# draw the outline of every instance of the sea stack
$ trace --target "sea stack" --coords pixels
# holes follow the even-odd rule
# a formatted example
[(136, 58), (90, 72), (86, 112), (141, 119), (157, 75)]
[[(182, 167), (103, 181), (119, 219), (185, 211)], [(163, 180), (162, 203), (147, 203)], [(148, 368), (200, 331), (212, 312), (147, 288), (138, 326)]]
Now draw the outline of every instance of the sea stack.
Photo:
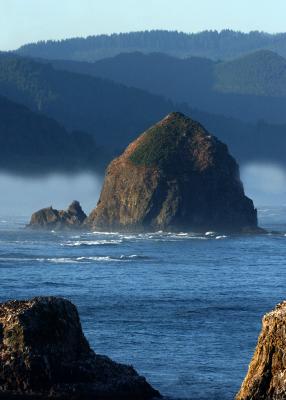
[(38, 229), (52, 229), (56, 230), (69, 229), (73, 229), (80, 228), (85, 220), (87, 216), (82, 209), (80, 203), (75, 200), (70, 205), (67, 210), (58, 210), (51, 207), (44, 208), (32, 214), (30, 222), (28, 226), (29, 228)]
[(236, 397), (236, 400), (286, 400), (286, 360), (285, 356), (286, 352), (286, 301), (277, 305), (274, 310), (264, 316), (262, 323), (262, 330), (258, 340), (255, 352), (249, 367), (248, 372), (243, 382), (240, 390)]
[(87, 220), (87, 224), (96, 230), (138, 232), (145, 231), (184, 231), (203, 232), (207, 231), (240, 232), (258, 232), (257, 213), (252, 201), (245, 195), (242, 183), (240, 180), (238, 164), (229, 153), (226, 145), (213, 136), (199, 123), (187, 117), (180, 113), (174, 112), (149, 129), (128, 146), (122, 155), (112, 161), (108, 167), (102, 191), (96, 208), (92, 211)]
[(39, 297), (24, 301), (13, 301), (0, 304), (0, 398), (7, 399), (27, 399), (92, 400), (135, 400), (147, 400), (160, 395), (132, 367), (116, 363), (107, 357), (95, 354), (89, 345), (82, 331), (80, 321), (76, 307), (69, 301), (61, 298), (51, 297)]

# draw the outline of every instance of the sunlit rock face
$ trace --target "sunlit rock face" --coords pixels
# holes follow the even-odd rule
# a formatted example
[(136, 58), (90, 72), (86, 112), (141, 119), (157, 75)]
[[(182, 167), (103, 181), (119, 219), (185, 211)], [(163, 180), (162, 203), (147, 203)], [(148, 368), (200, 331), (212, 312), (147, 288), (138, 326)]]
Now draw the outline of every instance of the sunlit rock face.
[(40, 297), (25, 301), (16, 301), (0, 304), (0, 398), (9, 399), (37, 399), (81, 400), (85, 399), (122, 400), (146, 400), (160, 395), (131, 367), (116, 363), (106, 357), (95, 354), (89, 345), (82, 331), (80, 321), (76, 307), (69, 301), (61, 298), (49, 297)]
[(239, 169), (237, 163), (229, 153), (226, 145), (210, 134), (198, 123), (180, 113), (172, 113), (144, 133), (136, 140), (130, 144), (122, 155), (111, 162), (108, 168), (100, 198), (96, 208), (92, 211), (87, 220), (87, 224), (96, 230), (137, 231), (204, 231), (208, 230), (238, 232), (249, 232), (258, 231), (257, 222), (257, 213), (252, 201), (245, 196), (243, 186), (239, 177)]
[(264, 316), (262, 323), (262, 329), (253, 357), (249, 366), (248, 372), (243, 382), (240, 390), (236, 397), (236, 400), (286, 400), (286, 361), (285, 357), (286, 351), (286, 302), (277, 305), (275, 309)]

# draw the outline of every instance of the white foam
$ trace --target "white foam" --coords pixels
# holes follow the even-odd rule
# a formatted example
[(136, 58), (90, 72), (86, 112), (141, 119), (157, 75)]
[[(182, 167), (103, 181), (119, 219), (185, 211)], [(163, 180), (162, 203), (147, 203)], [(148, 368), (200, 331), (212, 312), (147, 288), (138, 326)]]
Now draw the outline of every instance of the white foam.
[(44, 259), (46, 258), (40, 258), (36, 260), (42, 262), (48, 261), (46, 262), (57, 263), (70, 263), (74, 261), (70, 258), (58, 257), (60, 258), (50, 258)]
[(91, 232), (87, 232), (88, 235), (98, 234), (99, 235), (117, 235), (120, 233), (116, 232), (104, 232), (98, 231), (95, 231)]
[(115, 239), (107, 240), (104, 239), (100, 240), (85, 240), (73, 241), (69, 241), (60, 245), (65, 246), (76, 247), (81, 246), (89, 246), (106, 245), (119, 244), (123, 242), (123, 240), (121, 239)]

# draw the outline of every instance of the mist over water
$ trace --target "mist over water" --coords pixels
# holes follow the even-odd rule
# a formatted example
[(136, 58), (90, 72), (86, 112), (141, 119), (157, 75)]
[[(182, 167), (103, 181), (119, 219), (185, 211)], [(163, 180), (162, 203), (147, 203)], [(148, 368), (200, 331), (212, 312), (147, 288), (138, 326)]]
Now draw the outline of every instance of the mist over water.
[(39, 177), (22, 177), (1, 173), (0, 178), (1, 195), (0, 198), (0, 212), (2, 216), (8, 215), (11, 216), (29, 216), (35, 211), (44, 207), (52, 206), (58, 209), (65, 209), (74, 200), (79, 200), (85, 212), (89, 213), (96, 205), (100, 192), (103, 178), (99, 176), (91, 174), (63, 175), (54, 175)]
[(286, 170), (278, 165), (258, 163), (252, 163), (243, 166), (241, 169), (241, 178), (244, 184), (245, 191), (248, 196), (253, 199), (256, 206), (279, 206), (286, 205)]
[[(85, 173), (73, 175), (53, 174), (53, 175), (38, 177), (21, 177), (10, 174), (0, 173), (0, 180), (1, 193), (0, 200), (0, 212), (2, 216), (28, 216), (35, 211), (41, 208), (51, 206), (58, 209), (64, 209), (74, 200), (79, 200), (85, 212), (88, 213), (95, 207), (100, 194), (103, 181), (103, 177), (99, 175)], [(280, 206), (286, 204), (286, 171), (279, 166), (267, 164), (252, 163), (241, 167), (241, 178), (244, 184), (246, 194), (252, 199), (257, 207), (268, 205)]]

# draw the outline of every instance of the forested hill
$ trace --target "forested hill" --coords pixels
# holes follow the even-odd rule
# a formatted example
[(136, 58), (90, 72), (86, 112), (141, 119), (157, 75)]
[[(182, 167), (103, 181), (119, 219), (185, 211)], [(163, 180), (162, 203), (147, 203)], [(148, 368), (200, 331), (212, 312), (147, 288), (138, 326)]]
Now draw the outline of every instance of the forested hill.
[(266, 50), (261, 50), (227, 62), (217, 63), (214, 70), (214, 86), (215, 90), (226, 93), (231, 93), (261, 96), (278, 97), (286, 97), (286, 59), (272, 51)]
[(145, 54), (137, 52), (121, 54), (115, 57), (101, 60), (94, 63), (58, 60), (51, 61), (56, 68), (109, 79), (128, 86), (135, 87), (169, 98), (175, 102), (186, 102), (193, 108), (197, 108), (209, 112), (253, 122), (263, 120), (273, 123), (286, 123), (286, 59), (269, 50), (261, 50), (228, 62), (215, 62), (208, 59), (193, 57), (185, 59), (181, 59), (160, 53)]
[(205, 31), (198, 33), (187, 33), (172, 31), (155, 30), (153, 31), (146, 31), (106, 35), (90, 36), (86, 38), (76, 38), (66, 39), (59, 41), (44, 41), (24, 45), (17, 52), (22, 55), (51, 59), (67, 59), (79, 61), (93, 61), (117, 55), (123, 52), (130, 52), (139, 51), (145, 53), (156, 52), (160, 52), (179, 57), (185, 57), (196, 56), (210, 58), (216, 60), (223, 60), (230, 59), (255, 51), (262, 49), (267, 49), (272, 50), (283, 56), (286, 56), (286, 33), (275, 34), (271, 34), (255, 31), (248, 33), (237, 32), (229, 30), (224, 30), (220, 32), (214, 31)]
[[(173, 103), (159, 96), (153, 95), (141, 90), (130, 88), (99, 78), (63, 71), (56, 70), (50, 65), (37, 62), (27, 58), (17, 57), (8, 54), (0, 56), (0, 93), (17, 102), (23, 103), (35, 111), (40, 111), (62, 123), (69, 130), (83, 130), (95, 135), (98, 145), (107, 145), (112, 148), (125, 145), (127, 140), (131, 140), (134, 134), (138, 133), (176, 108)], [(182, 107), (183, 111), (188, 108)]]
[(94, 138), (89, 135), (82, 132), (78, 132), (68, 133), (65, 128), (52, 119), (38, 113), (33, 112), (26, 107), (13, 102), (4, 97), (0, 96), (0, 169), (20, 173), (36, 174), (52, 172), (71, 172), (100, 169), (102, 165), (102, 161), (100, 153), (97, 149)]

